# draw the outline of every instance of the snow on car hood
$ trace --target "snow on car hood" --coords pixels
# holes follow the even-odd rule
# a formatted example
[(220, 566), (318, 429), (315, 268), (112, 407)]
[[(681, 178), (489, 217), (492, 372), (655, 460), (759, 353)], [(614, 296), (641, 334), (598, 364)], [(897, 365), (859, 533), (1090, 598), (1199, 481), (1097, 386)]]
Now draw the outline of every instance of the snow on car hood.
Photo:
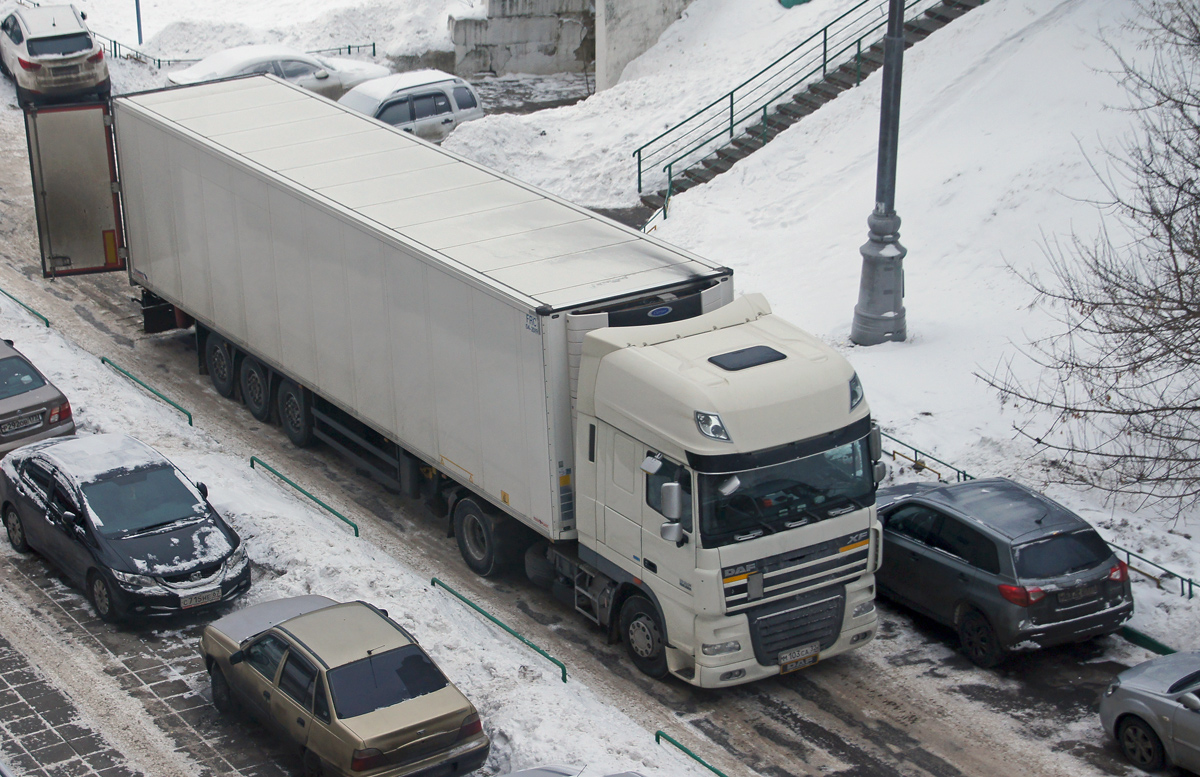
[(144, 534), (109, 538), (112, 549), (130, 564), (130, 572), (153, 576), (175, 575), (223, 560), (232, 551), (233, 545), (226, 529), (210, 516), (198, 522), (187, 520)]
[(1176, 653), (1147, 661), (1139, 665), (1120, 673), (1119, 678), (1121, 685), (1141, 688), (1162, 694), (1174, 683), (1192, 672), (1200, 671), (1200, 651)]

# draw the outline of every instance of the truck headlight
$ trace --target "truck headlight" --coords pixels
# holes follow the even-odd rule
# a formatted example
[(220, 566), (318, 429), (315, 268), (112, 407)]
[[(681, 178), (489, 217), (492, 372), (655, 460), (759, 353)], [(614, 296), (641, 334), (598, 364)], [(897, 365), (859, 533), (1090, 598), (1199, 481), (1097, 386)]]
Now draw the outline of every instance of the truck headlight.
[(717, 413), (713, 413), (700, 411), (695, 411), (695, 419), (700, 432), (705, 436), (714, 440), (727, 441), (732, 441), (720, 417)]
[(864, 391), (860, 380), (856, 373), (850, 379), (849, 385), (850, 399), (850, 409), (853, 410), (857, 405), (861, 403), (864, 397)]
[(131, 589), (156, 587), (158, 584), (152, 577), (136, 574), (126, 573), (113, 569), (112, 573), (115, 578), (123, 587)]
[(711, 644), (702, 644), (702, 654), (709, 656), (721, 655), (739, 652), (742, 649), (739, 641), (735, 640), (726, 642)]
[(874, 601), (867, 601), (858, 604), (854, 609), (852, 613), (852, 618), (856, 618), (861, 617), (875, 610), (875, 605)]

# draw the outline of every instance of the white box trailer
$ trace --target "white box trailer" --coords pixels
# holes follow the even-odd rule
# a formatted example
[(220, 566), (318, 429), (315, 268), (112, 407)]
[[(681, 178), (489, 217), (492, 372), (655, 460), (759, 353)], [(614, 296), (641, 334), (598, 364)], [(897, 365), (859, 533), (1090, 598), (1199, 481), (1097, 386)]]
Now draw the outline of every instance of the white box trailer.
[[(798, 668), (868, 641), (874, 633), (873, 574), (879, 560), (869, 413), (851, 367), (829, 347), (773, 316), (762, 297), (733, 299), (731, 271), (271, 77), (254, 77), (119, 96), (109, 104), (26, 110), (45, 273), (94, 272), (123, 266), (143, 293), (147, 332), (195, 323), (200, 362), (221, 394), (240, 397), (255, 418), (278, 421), (295, 443), (327, 442), (384, 484), (442, 498), (466, 563), (484, 575), (523, 562), (532, 579), (564, 588), (578, 610), (626, 642), (639, 669), (707, 686), (731, 684)], [(73, 178), (97, 179), (85, 209), (110, 216), (78, 219), (79, 200), (63, 195)], [(56, 151), (72, 133), (92, 165), (64, 170)], [(795, 492), (757, 495), (755, 482), (780, 490), (781, 477), (799, 478)], [(799, 485), (824, 494), (815, 504), (800, 504)], [(786, 506), (771, 518), (754, 501)]]

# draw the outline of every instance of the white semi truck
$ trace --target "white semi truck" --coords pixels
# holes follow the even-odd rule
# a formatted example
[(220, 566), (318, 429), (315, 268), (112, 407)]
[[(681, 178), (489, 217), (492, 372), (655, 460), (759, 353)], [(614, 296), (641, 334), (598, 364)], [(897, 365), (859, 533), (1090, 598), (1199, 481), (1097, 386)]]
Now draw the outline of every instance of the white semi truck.
[(277, 420), (296, 445), (324, 442), (386, 485), (442, 506), (467, 566), (484, 576), (518, 566), (626, 646), (643, 672), (707, 687), (731, 685), (794, 670), (869, 642), (875, 633), (874, 578), (882, 553), (873, 497), (879, 473), (879, 439), (854, 370), (836, 351), (773, 314), (762, 295), (733, 296), (732, 272), (271, 77), (263, 76), (131, 94), (93, 105), (29, 108), (26, 118), (44, 272), (49, 275), (125, 269), (142, 294), (146, 330), (194, 325), (200, 364), (221, 394), (240, 399), (258, 420)]

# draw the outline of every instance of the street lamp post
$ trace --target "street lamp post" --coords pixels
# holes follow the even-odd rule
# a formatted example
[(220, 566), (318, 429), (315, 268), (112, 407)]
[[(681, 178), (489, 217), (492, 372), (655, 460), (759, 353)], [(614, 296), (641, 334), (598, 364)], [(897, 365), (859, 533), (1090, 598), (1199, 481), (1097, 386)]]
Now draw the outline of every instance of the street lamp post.
[(902, 303), (904, 291), (903, 260), (907, 251), (899, 242), (900, 219), (895, 211), (895, 195), (902, 65), (904, 46), (903, 0), (889, 0), (888, 30), (884, 40), (883, 78), (875, 208), (868, 218), (868, 240), (860, 249), (863, 261), (858, 302), (855, 308), (850, 338), (859, 346), (906, 340), (905, 310)]
[(140, 8), (140, 0), (135, 0), (135, 10), (137, 26), (137, 34), (139, 46), (143, 44), (142, 22)]

